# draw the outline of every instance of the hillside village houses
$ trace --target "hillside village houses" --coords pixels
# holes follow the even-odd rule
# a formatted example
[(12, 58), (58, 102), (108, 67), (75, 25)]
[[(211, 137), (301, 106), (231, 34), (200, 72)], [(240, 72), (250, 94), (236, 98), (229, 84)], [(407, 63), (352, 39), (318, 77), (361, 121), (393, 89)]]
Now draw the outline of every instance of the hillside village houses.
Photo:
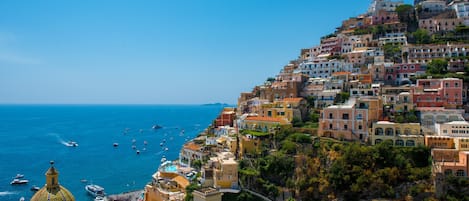
[[(172, 192), (186, 193), (183, 187), (187, 184), (179, 176), (191, 181), (197, 172), (200, 176), (197, 183), (204, 188), (194, 192), (196, 200), (219, 200), (223, 192), (239, 192), (240, 188), (236, 169), (240, 158), (256, 158), (264, 148), (275, 149), (270, 141), (279, 129), (296, 127), (294, 123), (309, 120), (313, 112), (318, 115), (317, 128), (310, 128), (310, 135), (346, 141), (357, 141), (371, 146), (390, 140), (394, 146), (406, 147), (431, 146), (434, 163), (432, 173), (438, 178), (444, 175), (468, 176), (469, 132), (467, 97), (469, 82), (465, 77), (469, 59), (469, 43), (455, 41), (469, 41), (469, 34), (457, 35), (469, 21), (469, 2), (463, 1), (419, 0), (406, 20), (395, 11), (404, 1), (373, 0), (366, 13), (344, 20), (334, 33), (323, 37), (317, 45), (300, 50), (298, 58), (289, 62), (278, 73), (250, 91), (241, 93), (235, 108), (225, 108), (212, 124), (196, 138), (186, 143), (181, 150), (178, 161), (166, 163), (168, 167), (174, 165), (178, 167), (173, 174), (164, 174), (168, 169), (162, 168), (148, 188), (148, 200), (170, 200), (169, 198), (159, 199), (152, 198)], [(413, 33), (418, 30), (428, 34), (431, 41), (446, 37), (459, 37), (441, 42), (419, 42)], [(432, 62), (437, 59), (446, 60), (442, 75), (429, 74)], [(413, 24), (406, 21), (414, 17)], [(170, 182), (169, 186), (158, 181)]]

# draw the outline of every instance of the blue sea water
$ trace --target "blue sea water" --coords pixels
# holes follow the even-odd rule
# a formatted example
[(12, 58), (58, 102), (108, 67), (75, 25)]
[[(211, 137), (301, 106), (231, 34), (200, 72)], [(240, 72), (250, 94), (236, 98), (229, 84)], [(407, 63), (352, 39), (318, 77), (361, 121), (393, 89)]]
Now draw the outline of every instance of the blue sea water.
[[(90, 183), (97, 184), (104, 187), (107, 194), (112, 194), (141, 189), (151, 180), (151, 176), (157, 169), (163, 156), (171, 160), (177, 159), (181, 147), (187, 139), (191, 139), (206, 128), (216, 117), (222, 108), (216, 105), (205, 106), (195, 105), (0, 105), (0, 201), (16, 201), (23, 196), (29, 201), (33, 194), (30, 189), (33, 184), (42, 187), (45, 183), (45, 173), (50, 166), (48, 161), (55, 160), (55, 166), (59, 172), (59, 182), (74, 194), (77, 201), (85, 201), (94, 199), (84, 191), (85, 184), (80, 180), (85, 179)], [(26, 185), (14, 186), (10, 185), (12, 178), (18, 173), (23, 174), (30, 182)], [(68, 141), (76, 141), (79, 147), (68, 147), (63, 144)], [(154, 124), (163, 125), (162, 129), (155, 130), (151, 129)], [(141, 150), (138, 156), (132, 146), (134, 138), (136, 149)], [(159, 146), (163, 139), (167, 139), (165, 145)], [(119, 147), (112, 147), (115, 142), (119, 143)], [(144, 141), (149, 142), (145, 146)], [(167, 147), (168, 151), (163, 150)]]

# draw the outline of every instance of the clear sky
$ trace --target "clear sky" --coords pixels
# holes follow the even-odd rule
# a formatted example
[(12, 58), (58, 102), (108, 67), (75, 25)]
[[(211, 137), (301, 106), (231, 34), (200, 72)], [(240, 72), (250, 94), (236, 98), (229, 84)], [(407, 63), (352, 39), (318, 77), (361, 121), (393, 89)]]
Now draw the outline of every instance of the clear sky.
[(301, 49), (318, 44), (321, 36), (331, 33), (345, 19), (365, 12), (371, 0), (183, 0), (88, 0), (72, 1), (50, 0), (0, 0), (0, 103), (129, 104), (194, 104), (218, 102), (236, 103), (240, 92), (251, 91), (254, 86), (262, 83), (266, 78), (275, 76), (288, 61), (297, 58)]

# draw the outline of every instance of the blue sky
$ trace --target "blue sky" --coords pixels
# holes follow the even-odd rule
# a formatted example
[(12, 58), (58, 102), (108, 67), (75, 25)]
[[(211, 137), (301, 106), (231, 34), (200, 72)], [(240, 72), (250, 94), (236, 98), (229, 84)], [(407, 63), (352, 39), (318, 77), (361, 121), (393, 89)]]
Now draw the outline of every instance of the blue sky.
[(236, 103), (240, 92), (251, 91), (254, 86), (262, 83), (268, 77), (274, 77), (287, 62), (298, 57), (300, 49), (318, 44), (321, 36), (331, 33), (345, 19), (365, 12), (371, 0), (330, 0), (326, 1), (306, 0), (142, 0), (135, 1), (113, 0), (94, 1), (90, 0), (70, 1), (50, 0), (10, 1), (0, 1), (0, 103), (22, 103), (103, 104), (193, 104), (217, 102)]

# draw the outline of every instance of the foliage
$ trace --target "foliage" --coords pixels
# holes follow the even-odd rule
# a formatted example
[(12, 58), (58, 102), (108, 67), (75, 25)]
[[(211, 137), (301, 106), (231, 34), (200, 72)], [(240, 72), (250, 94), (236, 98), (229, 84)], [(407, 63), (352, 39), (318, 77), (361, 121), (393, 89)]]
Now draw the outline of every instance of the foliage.
[(390, 43), (388, 43), (384, 45), (383, 48), (385, 59), (390, 60), (388, 61), (399, 62), (401, 59), (401, 47), (398, 45), (394, 45)]
[(447, 200), (469, 200), (469, 182), (468, 178), (460, 177), (455, 177), (457, 176), (450, 175), (445, 178), (445, 182), (447, 186), (447, 190), (446, 197)]
[(193, 183), (192, 183), (186, 187), (186, 195), (184, 200), (187, 201), (192, 201), (193, 199), (193, 197), (192, 192), (197, 189), (199, 188), (197, 184)]
[(419, 44), (427, 44), (431, 42), (431, 38), (427, 30), (423, 29), (417, 29), (416, 31), (412, 33), (412, 35), (414, 38), (416, 43)]
[(292, 126), (295, 127), (301, 127), (305, 124), (301, 121), (301, 119), (297, 117), (293, 117), (292, 121), (291, 122)]
[(196, 160), (198, 159), (192, 161), (192, 165), (195, 169), (200, 170), (200, 169), (202, 165), (202, 161), (200, 160)]
[(271, 77), (269, 77), (269, 79), (268, 77), (266, 81), (269, 82), (274, 82), (275, 80), (275, 78)]
[(250, 135), (259, 137), (264, 136), (270, 135), (270, 133), (258, 131), (250, 130), (244, 129), (246, 130), (242, 130), (241, 133), (241, 134), (245, 135), (249, 134)]
[(349, 99), (350, 95), (350, 93), (348, 92), (341, 92), (335, 97), (334, 102), (335, 104), (344, 103)]
[(447, 72), (448, 61), (447, 61), (443, 59), (433, 59), (432, 61), (428, 63), (426, 72), (430, 74), (446, 74)]

